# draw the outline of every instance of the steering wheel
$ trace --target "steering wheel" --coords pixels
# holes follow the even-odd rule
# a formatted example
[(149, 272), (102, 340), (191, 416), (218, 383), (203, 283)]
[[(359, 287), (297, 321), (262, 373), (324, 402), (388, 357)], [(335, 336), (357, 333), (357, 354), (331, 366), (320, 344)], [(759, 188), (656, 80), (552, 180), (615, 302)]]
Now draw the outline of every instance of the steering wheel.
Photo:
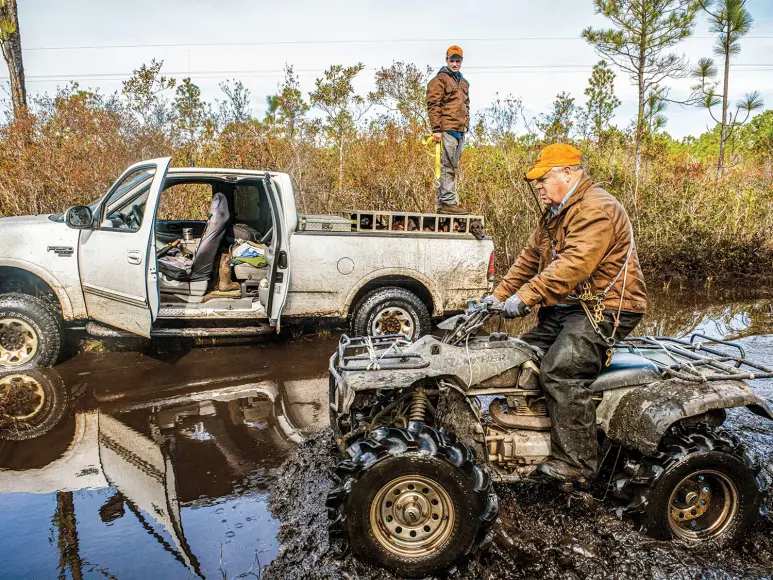
[[(143, 209), (136, 204), (133, 204), (131, 210), (127, 216), (129, 218), (135, 223), (138, 229), (141, 225), (143, 217)], [(127, 225), (131, 226), (127, 220)]]
[(264, 244), (271, 239), (271, 238), (273, 231), (273, 225), (259, 240), (259, 244)]

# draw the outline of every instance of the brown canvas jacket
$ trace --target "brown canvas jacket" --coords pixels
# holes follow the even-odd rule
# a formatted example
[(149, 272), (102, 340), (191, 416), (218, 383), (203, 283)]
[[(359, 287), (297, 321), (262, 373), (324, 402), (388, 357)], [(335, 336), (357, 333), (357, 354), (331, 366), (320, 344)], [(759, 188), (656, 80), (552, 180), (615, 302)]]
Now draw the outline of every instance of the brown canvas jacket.
[[(502, 301), (515, 293), (527, 305), (553, 306), (557, 304), (578, 304), (566, 296), (577, 295), (577, 287), (590, 277), (591, 291), (595, 295), (605, 290), (624, 265), (632, 233), (629, 219), (621, 204), (610, 194), (584, 174), (576, 189), (556, 216), (551, 218), (550, 212), (545, 212), (523, 251), (493, 293)], [(645, 313), (647, 305), (647, 291), (635, 246), (627, 267), (628, 272), (621, 309), (628, 312)], [(622, 274), (607, 294), (604, 302), (605, 308), (617, 310), (623, 285)], [(552, 254), (550, 241), (546, 226), (550, 229), (555, 240), (556, 258)]]
[(458, 83), (452, 75), (443, 67), (429, 83), (427, 89), (427, 105), (432, 132), (452, 131), (467, 132), (469, 127), (469, 82), (463, 78)]

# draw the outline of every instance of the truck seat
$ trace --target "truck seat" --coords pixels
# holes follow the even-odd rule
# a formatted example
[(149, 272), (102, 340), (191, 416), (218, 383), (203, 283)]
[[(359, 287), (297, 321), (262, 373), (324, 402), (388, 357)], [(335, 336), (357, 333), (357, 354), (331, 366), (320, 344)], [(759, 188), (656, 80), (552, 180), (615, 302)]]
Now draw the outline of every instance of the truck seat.
[(258, 244), (262, 236), (262, 233), (251, 225), (246, 223), (234, 223), (232, 227), (232, 233), (233, 239), (240, 239), (246, 241), (250, 241)]
[(213, 196), (209, 215), (201, 241), (192, 260), (171, 256), (164, 256), (158, 259), (159, 281), (159, 290), (163, 293), (201, 295), (205, 292), (198, 293), (203, 285), (204, 292), (212, 274), (216, 256), (222, 242), (231, 217), (225, 195), (218, 191)]
[(261, 280), (268, 276), (268, 267), (258, 268), (246, 263), (241, 263), (234, 265), (233, 270), (235, 279), (240, 281), (249, 280)]

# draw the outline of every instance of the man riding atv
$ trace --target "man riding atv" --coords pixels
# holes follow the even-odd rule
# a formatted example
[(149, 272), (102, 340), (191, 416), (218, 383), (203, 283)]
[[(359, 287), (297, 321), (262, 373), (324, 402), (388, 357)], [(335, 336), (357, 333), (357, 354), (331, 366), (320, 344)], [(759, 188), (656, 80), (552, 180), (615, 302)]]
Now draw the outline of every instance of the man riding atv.
[(640, 321), (647, 306), (646, 289), (634, 244), (630, 221), (622, 205), (610, 194), (584, 174), (580, 164), (581, 152), (567, 144), (554, 144), (542, 149), (535, 166), (526, 174), (546, 208), (526, 247), (492, 295), (483, 300), (492, 304), (504, 301), (505, 317), (525, 316), (534, 306), (540, 305), (537, 325), (522, 336), (522, 340), (545, 351), (540, 368), (540, 378), (545, 391), (548, 413), (552, 417), (551, 440), (553, 458), (539, 466), (538, 471), (556, 480), (584, 483), (598, 468), (595, 410), (589, 385), (595, 380), (611, 355), (610, 347), (627, 336)]
[[(626, 503), (623, 511), (636, 518), (652, 537), (700, 545), (727, 546), (739, 541), (757, 519), (768, 479), (739, 436), (724, 427), (726, 409), (742, 407), (773, 420), (773, 410), (746, 382), (773, 376), (773, 368), (747, 359), (742, 345), (696, 333), (688, 337), (626, 337), (646, 309), (646, 292), (634, 247), (630, 223), (618, 201), (582, 175), (578, 150), (562, 145), (546, 148), (527, 178), (538, 181), (537, 188), (548, 209), (528, 245), (493, 296), (480, 303), (470, 302), (465, 312), (439, 323), (442, 338), (431, 334), (414, 341), (404, 335), (342, 337), (330, 363), (329, 404), (333, 433), (342, 459), (334, 472), (338, 483), (327, 496), (331, 533), (345, 537), (355, 554), (405, 576), (418, 577), (439, 572), (485, 546), (499, 509), (493, 482), (515, 485), (543, 481), (545, 476), (582, 485), (591, 473), (598, 474), (597, 445), (601, 445), (604, 466), (611, 474), (596, 485)], [(540, 304), (538, 325), (521, 339), (490, 331), (489, 320), (498, 315), (520, 316)]]

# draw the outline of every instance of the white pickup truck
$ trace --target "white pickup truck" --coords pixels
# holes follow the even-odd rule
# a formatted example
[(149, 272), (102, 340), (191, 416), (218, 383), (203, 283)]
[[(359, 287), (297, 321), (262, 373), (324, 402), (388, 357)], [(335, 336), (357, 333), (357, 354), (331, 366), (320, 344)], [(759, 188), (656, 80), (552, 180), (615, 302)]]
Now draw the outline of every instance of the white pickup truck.
[[(102, 198), (88, 206), (72, 206), (64, 214), (0, 218), (0, 367), (24, 368), (51, 365), (58, 360), (67, 330), (84, 329), (96, 336), (250, 336), (279, 330), (281, 317), (297, 319), (332, 318), (351, 321), (352, 331), (358, 335), (403, 333), (415, 339), (430, 330), (431, 320), (463, 309), (467, 299), (479, 298), (489, 291), (493, 277), (493, 241), (482, 233), (482, 218), (375, 212), (345, 216), (298, 216), (290, 177), (282, 173), (230, 169), (170, 168), (170, 157), (138, 163), (128, 168)], [(211, 291), (219, 254), (240, 240), (248, 242), (263, 258), (230, 266), (230, 292)], [(212, 202), (208, 219), (166, 219), (158, 208), (180, 208), (182, 196), (193, 187), (212, 189)]]

